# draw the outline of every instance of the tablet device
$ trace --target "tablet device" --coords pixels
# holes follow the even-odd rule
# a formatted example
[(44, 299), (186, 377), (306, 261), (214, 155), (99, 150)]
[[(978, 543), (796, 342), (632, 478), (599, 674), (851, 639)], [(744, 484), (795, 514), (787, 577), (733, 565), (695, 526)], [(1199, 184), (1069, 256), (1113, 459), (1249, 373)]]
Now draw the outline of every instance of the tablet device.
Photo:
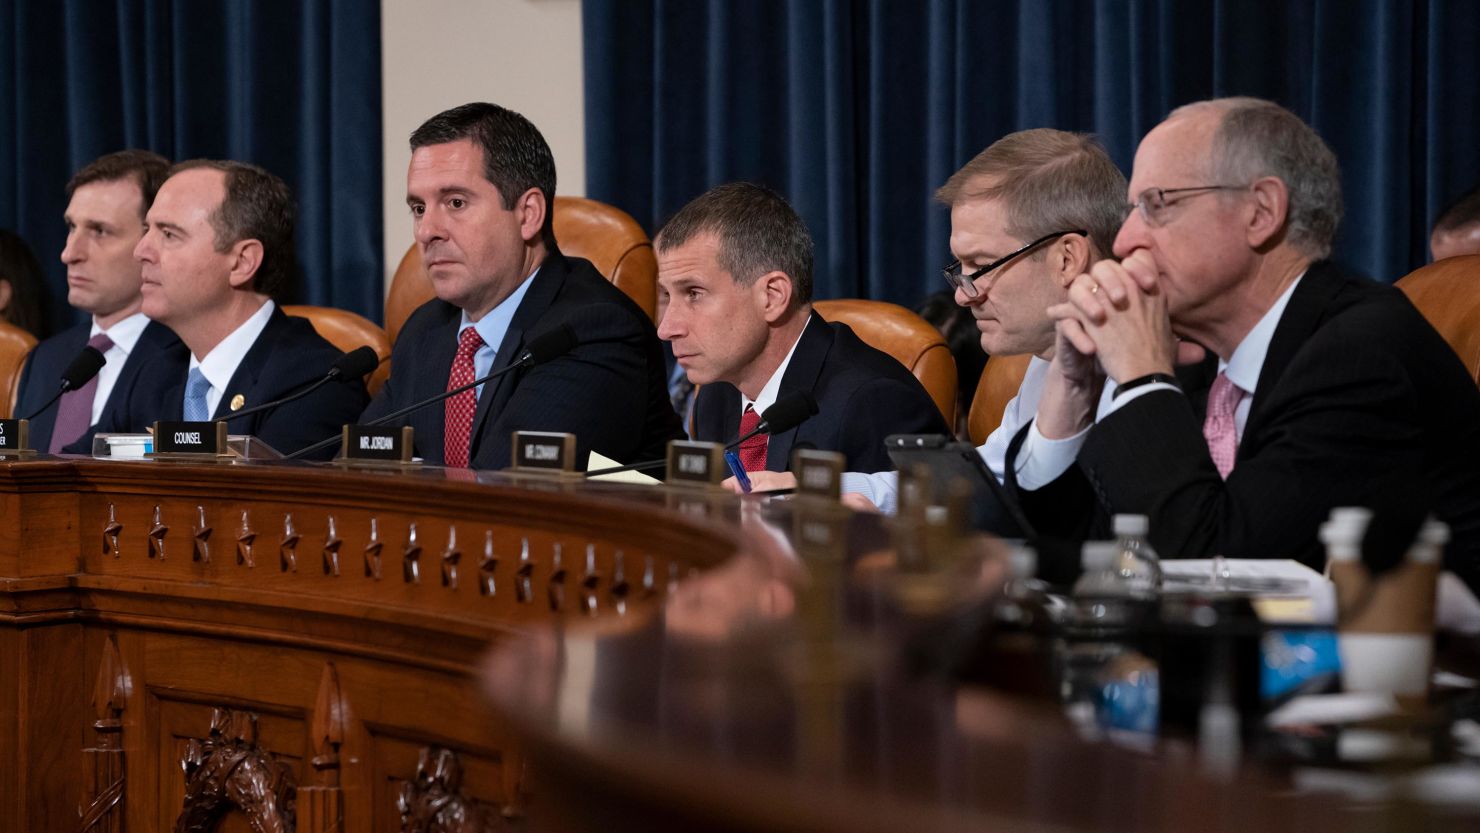
[(990, 470), (973, 445), (942, 435), (909, 435), (902, 434), (885, 437), (886, 451), (898, 470), (923, 463), (931, 473), (934, 495), (944, 495), (952, 480), (961, 479), (972, 485), (972, 526), (977, 529), (1012, 538), (1032, 538), (1032, 530), (1019, 508)]

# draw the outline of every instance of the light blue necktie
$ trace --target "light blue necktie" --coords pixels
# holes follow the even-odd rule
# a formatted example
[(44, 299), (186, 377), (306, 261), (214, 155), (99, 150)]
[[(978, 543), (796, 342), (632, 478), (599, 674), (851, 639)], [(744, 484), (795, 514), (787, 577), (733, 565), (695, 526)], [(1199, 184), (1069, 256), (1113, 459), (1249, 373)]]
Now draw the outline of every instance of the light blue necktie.
[(189, 370), (185, 394), (183, 416), (185, 421), (205, 421), (209, 420), (209, 414), (206, 397), (211, 385), (198, 367)]

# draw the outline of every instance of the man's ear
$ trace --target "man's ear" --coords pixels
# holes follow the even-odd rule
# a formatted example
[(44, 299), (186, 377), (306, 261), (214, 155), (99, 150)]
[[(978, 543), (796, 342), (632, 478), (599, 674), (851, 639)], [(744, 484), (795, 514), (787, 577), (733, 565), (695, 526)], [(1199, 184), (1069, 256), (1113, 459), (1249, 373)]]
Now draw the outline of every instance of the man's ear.
[(522, 239), (529, 243), (541, 234), (549, 207), (544, 194), (539, 188), (530, 188), (519, 197), (514, 206), (514, 210), (519, 218)]
[(261, 266), (265, 252), (262, 243), (256, 239), (246, 239), (234, 243), (231, 248), (232, 267), (228, 277), (232, 288), (248, 288)]
[(1053, 278), (1065, 290), (1078, 276), (1087, 272), (1092, 264), (1092, 252), (1088, 239), (1081, 234), (1065, 234), (1051, 244), (1046, 256)]
[(1281, 236), (1287, 222), (1289, 209), (1289, 197), (1287, 185), (1277, 177), (1267, 176), (1257, 180), (1249, 187), (1254, 198), (1251, 202), (1253, 209), (1247, 216), (1246, 227), (1246, 239), (1251, 248), (1260, 249)]
[(763, 275), (756, 280), (754, 288), (765, 319), (769, 323), (775, 323), (791, 308), (794, 289), (791, 279), (782, 271), (772, 271)]

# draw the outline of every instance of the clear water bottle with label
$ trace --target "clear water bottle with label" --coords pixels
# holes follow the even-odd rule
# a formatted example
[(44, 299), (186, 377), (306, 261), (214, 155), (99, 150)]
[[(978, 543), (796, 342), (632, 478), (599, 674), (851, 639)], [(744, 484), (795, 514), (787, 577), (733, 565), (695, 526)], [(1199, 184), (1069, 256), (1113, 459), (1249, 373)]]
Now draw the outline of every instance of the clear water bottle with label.
[(1146, 538), (1150, 524), (1146, 515), (1134, 514), (1116, 514), (1113, 518), (1113, 526), (1118, 552), (1116, 569), (1134, 595), (1146, 597), (1153, 596), (1161, 589), (1162, 573), (1159, 557)]

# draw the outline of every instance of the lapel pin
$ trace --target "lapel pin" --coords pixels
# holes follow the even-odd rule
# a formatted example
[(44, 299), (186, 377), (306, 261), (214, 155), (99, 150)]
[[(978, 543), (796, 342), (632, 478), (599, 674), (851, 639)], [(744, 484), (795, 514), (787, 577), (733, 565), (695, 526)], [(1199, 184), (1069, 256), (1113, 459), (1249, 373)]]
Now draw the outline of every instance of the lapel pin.
[(245, 402), (244, 396), (241, 394), (237, 394), (231, 399), (230, 406), (230, 410), (234, 412), (239, 410), (244, 406)]

